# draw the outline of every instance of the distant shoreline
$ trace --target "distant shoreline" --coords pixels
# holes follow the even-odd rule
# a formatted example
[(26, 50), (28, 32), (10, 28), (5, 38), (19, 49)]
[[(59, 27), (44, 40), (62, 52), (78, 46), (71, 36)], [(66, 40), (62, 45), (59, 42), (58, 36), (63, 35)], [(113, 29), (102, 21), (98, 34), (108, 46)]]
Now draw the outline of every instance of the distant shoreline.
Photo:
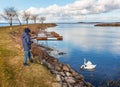
[(94, 25), (96, 26), (113, 26), (120, 27), (120, 23), (101, 23), (99, 24)]
[(59, 24), (93, 24), (95, 26), (120, 26), (120, 22), (62, 22), (60, 23), (56, 23)]
[[(72, 23), (69, 22), (65, 23), (67, 22), (63, 23), (55, 23), (56, 25), (59, 24), (93, 24), (95, 26), (103, 26), (101, 27), (107, 26), (111, 26), (120, 27), (120, 22), (70, 22)], [(8, 26), (9, 28), (9, 24), (7, 23), (0, 23), (0, 27), (7, 27)], [(17, 23), (13, 23), (13, 26), (19, 26), (19, 24)], [(48, 24), (50, 23), (46, 23), (44, 24)], [(25, 25), (24, 23), (23, 25)], [(32, 25), (31, 23), (30, 25)], [(37, 22), (37, 24), (38, 24), (38, 23)], [(54, 24), (54, 23), (53, 22), (53, 24)]]

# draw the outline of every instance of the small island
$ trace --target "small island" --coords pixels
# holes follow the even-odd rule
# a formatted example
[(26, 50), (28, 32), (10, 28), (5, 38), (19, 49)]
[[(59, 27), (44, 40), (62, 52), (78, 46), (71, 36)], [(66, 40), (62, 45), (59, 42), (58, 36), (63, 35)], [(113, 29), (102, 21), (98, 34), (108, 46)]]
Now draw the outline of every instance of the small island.
[(93, 26), (113, 26), (120, 27), (120, 22), (116, 22), (114, 23), (102, 23), (96, 24)]

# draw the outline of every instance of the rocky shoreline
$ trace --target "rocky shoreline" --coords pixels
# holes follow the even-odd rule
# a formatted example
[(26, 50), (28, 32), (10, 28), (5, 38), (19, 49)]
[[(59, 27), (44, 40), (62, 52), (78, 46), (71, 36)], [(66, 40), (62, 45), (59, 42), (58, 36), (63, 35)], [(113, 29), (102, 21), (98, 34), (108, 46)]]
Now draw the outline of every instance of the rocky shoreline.
[(55, 76), (57, 81), (58, 81), (59, 85), (59, 87), (94, 87), (93, 85), (88, 82), (85, 82), (84, 78), (85, 77), (79, 74), (74, 70), (67, 64), (60, 63), (58, 60), (59, 59), (54, 58), (54, 57), (49, 55), (46, 51), (47, 50), (52, 50), (47, 48), (49, 47), (47, 47), (41, 46), (37, 44), (34, 43), (32, 46), (32, 52), (34, 59), (35, 57), (35, 62), (42, 64), (49, 69), (51, 73)]
[[(33, 44), (32, 45), (32, 52), (34, 59), (35, 57), (35, 62), (39, 63), (43, 65), (47, 68), (48, 68), (51, 73), (56, 77), (56, 79), (59, 84), (59, 85), (53, 87), (94, 87), (91, 83), (87, 82), (84, 80), (84, 76), (79, 74), (74, 70), (67, 64), (60, 63), (58, 60), (58, 59), (53, 56), (49, 55), (48, 50), (49, 52), (55, 50), (53, 49), (52, 48), (41, 45), (39, 45), (35, 43)], [(60, 53), (61, 55), (66, 53)], [(34, 37), (34, 34), (33, 35)]]

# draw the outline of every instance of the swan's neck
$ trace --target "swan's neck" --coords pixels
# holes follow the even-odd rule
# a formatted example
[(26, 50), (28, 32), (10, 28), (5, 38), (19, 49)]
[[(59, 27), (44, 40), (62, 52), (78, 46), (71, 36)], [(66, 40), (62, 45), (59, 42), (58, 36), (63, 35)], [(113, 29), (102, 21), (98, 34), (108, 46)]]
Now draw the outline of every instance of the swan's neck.
[(86, 59), (84, 57), (84, 64), (86, 64)]

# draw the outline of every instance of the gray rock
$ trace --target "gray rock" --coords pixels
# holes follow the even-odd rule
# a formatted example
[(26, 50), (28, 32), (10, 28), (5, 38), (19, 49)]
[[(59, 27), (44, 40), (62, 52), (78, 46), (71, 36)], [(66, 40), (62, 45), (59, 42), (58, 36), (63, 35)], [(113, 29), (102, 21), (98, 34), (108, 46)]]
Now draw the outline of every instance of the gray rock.
[(66, 82), (65, 79), (65, 77), (61, 76), (62, 82)]
[(86, 82), (86, 86), (89, 87), (95, 87), (93, 86), (92, 85), (92, 84), (88, 82)]
[(74, 86), (69, 83), (68, 84), (68, 87), (72, 87)]
[(48, 67), (48, 64), (46, 60), (44, 59), (43, 58), (42, 62), (44, 66)]
[(65, 77), (66, 82), (71, 84), (75, 83), (75, 79), (72, 77)]
[(84, 82), (82, 81), (80, 81), (79, 84), (80, 85), (83, 87), (84, 86)]
[(73, 76), (77, 76), (79, 74), (77, 72), (72, 69), (70, 69), (70, 73), (71, 72)]
[(63, 81), (61, 79), (61, 77), (58, 73), (56, 76), (57, 81), (59, 82)]
[(58, 71), (57, 71), (53, 69), (49, 71), (51, 72), (51, 73), (56, 75), (57, 73), (58, 75)]
[(66, 76), (68, 77), (73, 75), (69, 72), (66, 72)]
[(57, 65), (55, 66), (55, 70), (60, 71), (61, 71), (61, 67)]
[(66, 65), (64, 65), (63, 68), (64, 71), (69, 71), (71, 69)]
[(61, 87), (61, 84), (59, 83), (52, 83), (52, 87)]
[(82, 75), (78, 75), (74, 77), (76, 78), (74, 79), (81, 80), (83, 81), (84, 80), (84, 76)]
[(77, 84), (75, 85), (73, 86), (75, 87), (83, 87), (83, 85)]
[(64, 72), (60, 72), (61, 77), (62, 76), (65, 76), (65, 73)]
[(63, 87), (68, 87), (67, 83), (63, 83), (62, 86)]

